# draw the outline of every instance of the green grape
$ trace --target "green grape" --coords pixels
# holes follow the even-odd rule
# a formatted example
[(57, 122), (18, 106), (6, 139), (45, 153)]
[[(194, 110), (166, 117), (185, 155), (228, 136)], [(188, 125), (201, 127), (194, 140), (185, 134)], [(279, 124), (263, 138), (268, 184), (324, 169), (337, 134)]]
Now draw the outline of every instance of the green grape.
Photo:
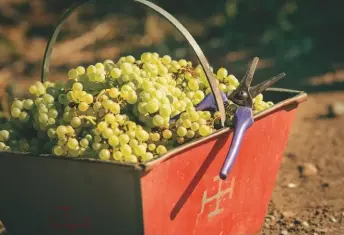
[(227, 78), (228, 72), (225, 68), (220, 68), (217, 72), (217, 79), (221, 80), (225, 78), (226, 76)]
[(159, 115), (155, 115), (153, 118), (153, 123), (155, 126), (162, 127), (164, 124), (164, 119), (163, 117)]
[(180, 137), (184, 137), (186, 135), (187, 131), (187, 129), (185, 127), (181, 126), (179, 127), (178, 127), (177, 131), (177, 135)]
[(62, 156), (64, 154), (64, 150), (60, 145), (59, 147), (58, 145), (53, 148), (53, 153), (58, 156)]
[(5, 142), (8, 141), (10, 135), (9, 131), (5, 130), (1, 130), (0, 133), (0, 140), (1, 142)]
[(129, 156), (132, 154), (132, 148), (127, 144), (125, 144), (121, 146), (120, 149), (120, 150), (124, 157)]
[(66, 135), (68, 131), (66, 127), (67, 126), (58, 126), (56, 130), (57, 135), (62, 137), (62, 136)]
[(191, 127), (192, 132), (193, 131), (197, 131), (199, 128), (199, 123), (195, 122), (193, 122), (190, 127)]
[(15, 100), (12, 104), (11, 109), (16, 108), (18, 108), (20, 111), (23, 107), (23, 102), (19, 100)]
[(169, 130), (167, 129), (163, 131), (163, 138), (168, 139), (172, 138), (172, 132)]
[(183, 122), (183, 126), (186, 128), (190, 128), (192, 124), (192, 122), (188, 119), (184, 119)]
[(129, 104), (135, 104), (137, 101), (137, 96), (135, 91), (130, 91), (132, 92), (129, 92), (127, 100)]
[(125, 144), (129, 143), (130, 138), (129, 137), (127, 134), (121, 134), (119, 137), (119, 141), (121, 145), (125, 145)]
[(78, 109), (83, 112), (87, 111), (87, 110), (89, 106), (86, 102), (80, 102), (78, 106)]
[(74, 117), (73, 119), (72, 117), (71, 123), (72, 127), (77, 128), (81, 126), (81, 119), (78, 117)]
[[(191, 90), (196, 91), (199, 89), (199, 85), (196, 79), (190, 79), (188, 82), (188, 86)], [(195, 93), (191, 93), (189, 94), (193, 94)], [(193, 97), (188, 97), (191, 98)]]
[(96, 111), (98, 111), (102, 106), (103, 105), (99, 102), (95, 102), (93, 105), (93, 109)]
[(77, 70), (75, 69), (71, 69), (70, 71), (69, 69), (68, 76), (70, 79), (74, 79), (77, 78), (78, 74)]
[(145, 142), (149, 139), (149, 135), (146, 131), (141, 129), (142, 130), (138, 129), (140, 130), (136, 130), (136, 137), (140, 140), (144, 142)]
[(77, 73), (80, 75), (86, 74), (85, 73), (86, 71), (84, 67), (82, 66), (78, 66), (76, 69)]
[(186, 140), (182, 137), (178, 137), (177, 140), (177, 141), (179, 144), (183, 144), (185, 141)]
[(148, 152), (146, 152), (141, 158), (143, 162), (148, 161), (152, 159), (154, 158), (152, 157), (154, 157), (152, 153)]
[(89, 75), (93, 74), (97, 72), (97, 68), (93, 65), (91, 65), (87, 67), (87, 74)]
[(26, 110), (30, 110), (34, 107), (34, 103), (32, 99), (28, 99), (23, 102), (23, 106)]
[(102, 133), (102, 137), (105, 139), (109, 139), (114, 133), (112, 129), (110, 128), (106, 128)]
[(172, 112), (171, 107), (169, 104), (163, 104), (159, 109), (159, 114), (163, 117), (168, 117), (170, 116)]
[(160, 145), (156, 148), (156, 152), (160, 155), (161, 155), (167, 152), (167, 150), (165, 146), (161, 145)]
[(107, 149), (102, 149), (99, 153), (99, 158), (102, 160), (109, 160), (111, 155), (110, 151)]
[(21, 110), (18, 108), (13, 108), (11, 111), (11, 115), (16, 118), (18, 118), (21, 113)]
[(205, 125), (200, 125), (199, 130), (199, 134), (202, 136), (206, 136), (210, 134), (210, 130), (209, 126)]
[(78, 143), (77, 139), (74, 138), (70, 138), (70, 140), (69, 138), (67, 144), (68, 148), (69, 148), (73, 150), (74, 148), (74, 150), (78, 148), (79, 146), (79, 141)]
[(146, 152), (146, 147), (143, 145), (138, 145), (133, 148), (134, 150), (135, 155), (139, 156), (143, 156)]
[(73, 91), (77, 92), (78, 91), (82, 91), (83, 89), (83, 85), (81, 83), (77, 82), (73, 84), (72, 89)]
[(0, 150), (3, 150), (6, 146), (6, 144), (2, 142), (0, 142)]
[(19, 118), (20, 121), (27, 121), (29, 118), (29, 114), (26, 112), (24, 111), (20, 113)]
[(195, 132), (191, 130), (188, 130), (186, 134), (186, 137), (190, 139), (194, 137), (195, 136)]
[(160, 134), (158, 133), (152, 133), (151, 135), (151, 139), (155, 142), (159, 141), (160, 139)]
[(29, 88), (29, 92), (34, 95), (35, 94), (37, 93), (37, 87), (35, 85), (31, 85)]
[(111, 88), (109, 91), (109, 96), (112, 98), (117, 98), (120, 94), (119, 90), (116, 88)]
[(134, 147), (139, 145), (139, 142), (135, 139), (130, 139), (129, 144), (130, 147), (133, 148), (134, 148)]
[(138, 161), (137, 157), (134, 155), (124, 155), (124, 158), (126, 162), (133, 163), (137, 163)]
[(150, 151), (154, 151), (156, 149), (156, 145), (152, 143), (148, 145), (148, 150)]
[(80, 146), (85, 148), (88, 147), (89, 143), (89, 140), (85, 138), (84, 138), (80, 140)]
[(123, 154), (119, 151), (114, 151), (112, 155), (113, 159), (118, 161), (122, 161), (123, 159)]
[(158, 111), (159, 109), (159, 103), (157, 99), (154, 98), (150, 100), (147, 104), (146, 108), (149, 113), (154, 113)]
[(106, 131), (104, 130), (108, 127), (107, 123), (103, 121), (104, 122), (99, 122), (97, 128), (98, 126), (98, 128), (100, 132)]

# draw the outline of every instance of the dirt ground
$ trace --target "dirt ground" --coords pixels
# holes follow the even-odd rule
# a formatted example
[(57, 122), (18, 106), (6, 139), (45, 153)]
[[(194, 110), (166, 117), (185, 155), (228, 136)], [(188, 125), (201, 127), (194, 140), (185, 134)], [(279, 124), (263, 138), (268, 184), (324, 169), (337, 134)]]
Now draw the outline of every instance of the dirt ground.
[(332, 104), (336, 101), (344, 101), (344, 92), (338, 92), (336, 93), (320, 93), (313, 95), (309, 95), (308, 101), (300, 106), (297, 115), (292, 131), (290, 135), (288, 144), (278, 177), (262, 233), (262, 235), (292, 234), (298, 235), (309, 234), (314, 235), (318, 234), (335, 235), (339, 235), (344, 234), (344, 155), (343, 151), (344, 141), (344, 130), (342, 127), (344, 123), (344, 115), (335, 117), (328, 117), (328, 106)]

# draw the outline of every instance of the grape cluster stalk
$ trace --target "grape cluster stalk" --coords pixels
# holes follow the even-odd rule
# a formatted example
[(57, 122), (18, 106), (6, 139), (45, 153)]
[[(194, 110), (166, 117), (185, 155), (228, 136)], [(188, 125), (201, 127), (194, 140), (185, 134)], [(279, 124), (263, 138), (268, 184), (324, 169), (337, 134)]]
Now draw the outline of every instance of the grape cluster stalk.
[[(25, 99), (16, 99), (11, 106), (11, 117), (8, 123), (0, 125), (0, 151), (10, 151), (29, 152), (35, 154), (52, 154), (58, 156), (93, 158), (104, 160), (132, 163), (144, 162), (165, 154), (169, 150), (198, 138), (205, 137), (216, 131), (220, 118), (219, 113), (213, 110), (196, 111), (195, 106), (200, 103), (211, 90), (205, 74), (201, 66), (193, 66), (191, 62), (184, 59), (174, 60), (168, 55), (160, 57), (158, 53), (145, 52), (137, 59), (130, 55), (122, 57), (116, 62), (109, 60), (85, 68), (81, 66), (71, 69), (68, 73), (68, 80), (64, 82), (36, 82), (29, 87), (29, 96)], [(219, 68), (214, 76), (220, 91), (227, 93), (236, 89), (239, 83), (235, 76), (228, 73), (225, 68)], [(271, 107), (274, 103), (263, 101), (263, 95), (259, 94), (254, 100), (254, 114)], [(171, 119), (180, 113), (176, 120)]]

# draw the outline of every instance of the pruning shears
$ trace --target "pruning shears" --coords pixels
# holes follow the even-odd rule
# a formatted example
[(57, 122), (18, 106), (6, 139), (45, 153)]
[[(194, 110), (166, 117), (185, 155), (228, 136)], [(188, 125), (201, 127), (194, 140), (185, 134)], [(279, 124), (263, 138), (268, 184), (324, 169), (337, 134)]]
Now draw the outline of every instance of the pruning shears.
[[(217, 86), (213, 73), (211, 72), (209, 64), (201, 49), (192, 36), (182, 24), (166, 11), (154, 4), (145, 0), (134, 0), (154, 10), (166, 18), (171, 24), (175, 26), (186, 39), (195, 52), (209, 82), (212, 92), (205, 97), (195, 108), (198, 110), (219, 110), (222, 128), (225, 126), (225, 121), (233, 112), (229, 101), (232, 101), (235, 106), (234, 117), (234, 135), (226, 158), (220, 171), (219, 176), (222, 180), (226, 179), (232, 167), (239, 152), (242, 141), (245, 134), (249, 127), (254, 123), (253, 112), (253, 100), (254, 98), (276, 82), (285, 76), (285, 73), (282, 73), (253, 87), (250, 86), (255, 72), (258, 61), (258, 57), (255, 57), (250, 67), (241, 81), (237, 89), (228, 94), (221, 92)], [(177, 119), (180, 114), (172, 118), (172, 121)]]
[[(231, 113), (231, 110), (229, 108), (229, 100), (233, 102), (236, 107), (234, 114), (234, 133), (230, 148), (224, 163), (220, 172), (220, 178), (225, 180), (233, 165), (240, 148), (243, 138), (248, 128), (254, 123), (253, 112), (253, 99), (264, 91), (269, 87), (279, 80), (285, 76), (285, 73), (278, 74), (278, 75), (257, 85), (252, 87), (250, 86), (253, 79), (253, 77), (259, 58), (255, 57), (249, 69), (243, 78), (238, 87), (238, 88), (231, 93), (227, 95), (221, 92), (223, 98), (226, 110), (227, 119)], [(196, 109), (201, 110), (216, 109), (216, 105), (212, 95), (208, 94), (202, 102), (197, 105)]]

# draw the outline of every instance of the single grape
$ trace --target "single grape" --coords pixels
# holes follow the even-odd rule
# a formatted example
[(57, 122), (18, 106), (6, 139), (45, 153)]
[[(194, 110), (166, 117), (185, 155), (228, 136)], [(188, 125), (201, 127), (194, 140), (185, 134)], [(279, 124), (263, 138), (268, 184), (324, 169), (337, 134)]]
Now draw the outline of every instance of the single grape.
[(8, 141), (10, 135), (9, 131), (5, 130), (1, 130), (0, 133), (0, 140), (1, 142), (5, 142)]
[(99, 158), (102, 160), (109, 160), (111, 155), (110, 151), (107, 149), (102, 149), (99, 153)]
[(71, 123), (72, 127), (77, 128), (81, 126), (81, 119), (78, 117), (74, 117), (73, 119), (72, 117)]
[(185, 127), (181, 126), (179, 127), (178, 127), (177, 131), (177, 135), (180, 137), (184, 137), (186, 135), (187, 131), (187, 129)]
[(156, 152), (160, 155), (161, 155), (167, 152), (167, 150), (165, 146), (161, 145), (160, 145), (156, 148)]

